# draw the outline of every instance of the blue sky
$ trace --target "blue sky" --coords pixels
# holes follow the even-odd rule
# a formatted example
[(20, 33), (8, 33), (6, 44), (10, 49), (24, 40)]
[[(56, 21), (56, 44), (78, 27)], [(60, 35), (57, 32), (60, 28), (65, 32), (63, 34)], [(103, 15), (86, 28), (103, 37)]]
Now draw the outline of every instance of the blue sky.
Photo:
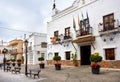
[[(18, 38), (24, 38), (24, 34), (28, 34), (26, 35), (32, 34), (28, 32), (31, 32), (46, 33), (47, 27), (46, 28), (47, 21), (49, 21), (51, 20), (51, 16), (53, 0), (0, 0), (0, 40), (7, 41), (8, 41)], [(60, 10), (62, 10), (70, 6), (71, 6), (74, 1), (75, 0), (56, 0), (56, 7)]]

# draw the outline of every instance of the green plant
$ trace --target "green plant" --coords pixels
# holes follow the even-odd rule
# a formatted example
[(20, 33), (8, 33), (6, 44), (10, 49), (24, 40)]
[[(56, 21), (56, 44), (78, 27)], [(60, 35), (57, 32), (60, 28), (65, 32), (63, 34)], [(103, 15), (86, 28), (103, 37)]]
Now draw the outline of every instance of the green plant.
[(6, 62), (10, 62), (10, 59), (7, 59)]
[(54, 55), (53, 60), (56, 61), (55, 68), (57, 70), (61, 70), (61, 63), (58, 62), (62, 59), (61, 58), (60, 56), (55, 56)]
[(102, 61), (102, 57), (100, 56), (98, 52), (95, 52), (95, 53), (91, 55), (90, 60), (90, 61), (95, 63), (100, 62)]
[(15, 59), (11, 59), (12, 63), (13, 62), (17, 61)]
[(15, 60), (19, 63), (21, 62), (21, 59), (19, 59)]
[(44, 57), (40, 57), (39, 56), (38, 61), (41, 61), (41, 64), (43, 60), (44, 62)]
[(77, 66), (78, 66), (77, 55), (76, 53), (72, 53), (72, 60), (74, 65)]
[(53, 59), (55, 61), (58, 63), (61, 59), (61, 57), (59, 56), (54, 56)]

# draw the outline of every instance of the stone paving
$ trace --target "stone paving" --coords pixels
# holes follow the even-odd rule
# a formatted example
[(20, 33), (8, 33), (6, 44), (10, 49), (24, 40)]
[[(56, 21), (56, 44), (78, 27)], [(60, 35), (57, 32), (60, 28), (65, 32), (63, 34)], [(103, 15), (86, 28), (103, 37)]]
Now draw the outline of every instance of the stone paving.
[(0, 69), (0, 82), (36, 82), (47, 78), (37, 78), (35, 79), (27, 77), (23, 74), (14, 74), (10, 72), (4, 72), (3, 70), (1, 71)]
[[(89, 66), (73, 67), (62, 67), (62, 69), (58, 71), (56, 70), (55, 70), (54, 66), (45, 66), (45, 69), (41, 69), (40, 76), (40, 78), (35, 77), (37, 78), (36, 79), (28, 77), (27, 78), (24, 74), (24, 65), (22, 65), (22, 69), (21, 74), (13, 74), (10, 72), (5, 72), (2, 70), (0, 70), (1, 74), (0, 72), (0, 82), (17, 82), (15, 81), (20, 82), (120, 82), (120, 70), (110, 69), (105, 69), (101, 68), (100, 70), (100, 74), (92, 74), (91, 72), (91, 68)], [(28, 68), (39, 68), (39, 65), (29, 65)]]
[(76, 67), (78, 68), (74, 67), (64, 67), (62, 70), (58, 71), (54, 70), (54, 67), (48, 68), (44, 69), (43, 74), (41, 71), (41, 76), (48, 77), (47, 79), (46, 79), (38, 82), (120, 82), (120, 70), (116, 70), (104, 69), (99, 70), (101, 71), (100, 74), (92, 74), (91, 71), (90, 67), (86, 66), (81, 66), (83, 67)]

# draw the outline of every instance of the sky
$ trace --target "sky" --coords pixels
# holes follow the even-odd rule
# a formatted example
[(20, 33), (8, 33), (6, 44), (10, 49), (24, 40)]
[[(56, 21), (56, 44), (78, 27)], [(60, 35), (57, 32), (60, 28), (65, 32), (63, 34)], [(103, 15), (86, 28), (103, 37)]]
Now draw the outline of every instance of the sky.
[[(10, 41), (14, 39), (20, 38), (24, 39), (24, 36), (25, 34), (29, 36), (30, 34), (34, 32), (41, 33), (47, 33), (47, 21), (48, 23), (51, 19), (52, 10), (53, 0), (0, 0), (0, 40), (4, 40), (2, 41), (6, 42)], [(71, 6), (74, 1), (75, 0), (56, 0), (56, 7), (58, 10), (62, 10), (67, 8), (67, 7)]]

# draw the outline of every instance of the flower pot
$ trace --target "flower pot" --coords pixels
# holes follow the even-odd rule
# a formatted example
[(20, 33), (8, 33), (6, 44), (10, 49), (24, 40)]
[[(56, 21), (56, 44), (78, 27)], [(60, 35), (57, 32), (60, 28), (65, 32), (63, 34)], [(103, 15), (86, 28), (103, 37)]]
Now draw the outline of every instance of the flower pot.
[(17, 63), (18, 67), (21, 67), (21, 63)]
[(8, 62), (5, 63), (7, 64), (5, 65), (10, 66), (10, 63)]
[(57, 70), (61, 70), (61, 66), (55, 66), (56, 71)]
[(100, 72), (100, 68), (92, 68), (92, 73), (95, 74), (99, 74)]
[(61, 70), (61, 64), (55, 64), (55, 69), (57, 70)]
[(45, 64), (44, 63), (40, 63), (39, 65), (41, 69), (42, 67), (42, 70), (45, 66)]
[(12, 63), (13, 66), (17, 65), (15, 64), (17, 63)]

